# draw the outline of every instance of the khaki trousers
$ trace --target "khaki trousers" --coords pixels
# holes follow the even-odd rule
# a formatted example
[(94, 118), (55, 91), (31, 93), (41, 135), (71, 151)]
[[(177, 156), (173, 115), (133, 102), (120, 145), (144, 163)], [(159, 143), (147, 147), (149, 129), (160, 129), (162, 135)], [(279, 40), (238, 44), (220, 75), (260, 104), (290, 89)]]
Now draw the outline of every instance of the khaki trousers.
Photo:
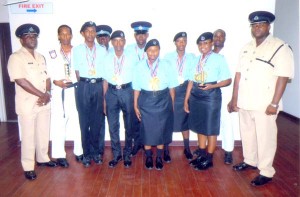
[(277, 115), (267, 115), (262, 111), (255, 111), (239, 109), (240, 123), (240, 127), (241, 135), (243, 150), (244, 162), (248, 164), (253, 166), (257, 166), (260, 171), (260, 174), (267, 177), (271, 177), (275, 174), (275, 170), (272, 165), (276, 151), (277, 145), (277, 128), (276, 121)]
[(38, 112), (32, 114), (26, 115), (19, 115), (18, 118), (20, 127), (21, 141), (21, 160), (22, 166), (24, 171), (29, 171), (34, 170), (35, 160), (35, 153), (36, 155), (36, 162), (46, 162), (50, 161), (48, 154), (49, 137), (50, 121), (50, 110), (48, 109), (46, 110), (42, 110)]

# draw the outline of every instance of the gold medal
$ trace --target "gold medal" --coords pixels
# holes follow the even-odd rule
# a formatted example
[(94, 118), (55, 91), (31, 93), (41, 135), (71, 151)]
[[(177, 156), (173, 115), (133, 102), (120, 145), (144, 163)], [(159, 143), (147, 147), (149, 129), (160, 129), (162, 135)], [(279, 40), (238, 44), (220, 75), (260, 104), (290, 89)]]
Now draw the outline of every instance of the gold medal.
[(96, 74), (96, 70), (93, 68), (89, 69), (88, 75), (89, 74), (91, 76), (95, 76)]
[(158, 90), (160, 81), (158, 77), (153, 77), (150, 81), (150, 86), (153, 91), (157, 91)]
[(178, 81), (180, 85), (184, 83), (184, 80), (182, 76), (178, 76)]
[(116, 76), (115, 74), (112, 78), (112, 81), (117, 82), (118, 78), (117, 74)]

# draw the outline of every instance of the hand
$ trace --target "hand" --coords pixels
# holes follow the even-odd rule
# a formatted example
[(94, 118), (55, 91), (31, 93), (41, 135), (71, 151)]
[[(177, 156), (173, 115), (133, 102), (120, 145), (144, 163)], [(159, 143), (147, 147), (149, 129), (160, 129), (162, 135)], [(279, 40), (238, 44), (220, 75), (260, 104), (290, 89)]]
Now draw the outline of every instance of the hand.
[(189, 110), (189, 106), (188, 102), (184, 102), (184, 111), (187, 113), (191, 112)]
[(51, 95), (46, 92), (47, 93), (45, 93), (40, 97), (39, 97), (37, 101), (37, 105), (41, 107), (42, 106), (47, 105), (50, 101)]
[(228, 103), (227, 108), (228, 112), (230, 113), (234, 112), (238, 112), (239, 110), (238, 106), (237, 108), (237, 103), (232, 101), (232, 100)]
[(70, 80), (63, 79), (59, 80), (55, 80), (54, 83), (55, 85), (60, 87), (64, 89), (65, 89), (69, 86), (68, 85), (72, 84), (72, 81)]
[(265, 112), (267, 115), (276, 115), (277, 113), (278, 108), (276, 107), (274, 107), (270, 105), (269, 104)]
[(141, 121), (141, 114), (138, 108), (139, 107), (134, 107), (135, 113), (139, 121)]
[(198, 85), (199, 89), (203, 90), (207, 90), (212, 89), (214, 88), (213, 84), (206, 84), (202, 86), (200, 84)]

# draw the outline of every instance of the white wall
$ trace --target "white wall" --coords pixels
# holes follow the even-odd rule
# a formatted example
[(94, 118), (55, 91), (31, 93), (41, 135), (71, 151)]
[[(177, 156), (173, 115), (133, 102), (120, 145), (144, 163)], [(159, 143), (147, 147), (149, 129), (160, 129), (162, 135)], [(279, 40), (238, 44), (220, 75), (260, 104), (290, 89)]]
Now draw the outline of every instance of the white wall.
[[(73, 30), (73, 46), (83, 42), (83, 39), (79, 33), (80, 28), (84, 22), (91, 20), (99, 24), (109, 24), (115, 30), (119, 29), (124, 31), (127, 39), (127, 44), (134, 43), (133, 30), (129, 27), (132, 22), (140, 20), (147, 20), (153, 24), (153, 28), (150, 29), (150, 35), (149, 39), (156, 38), (160, 41), (161, 47), (161, 56), (166, 53), (175, 49), (173, 42), (172, 42), (174, 35), (180, 31), (186, 31), (188, 34), (188, 42), (187, 51), (199, 54), (196, 44), (196, 40), (201, 33), (208, 31), (213, 31), (219, 28), (223, 29), (227, 32), (226, 46), (230, 51), (231, 55), (230, 59), (237, 59), (241, 47), (251, 39), (248, 16), (252, 11), (261, 10), (275, 11), (275, 0), (245, 0), (241, 1), (231, 0), (214, 0), (206, 1), (202, 0), (186, 1), (177, 0), (169, 1), (153, 0), (149, 3), (138, 0), (119, 0), (113, 1), (91, 0), (80, 1), (64, 0), (48, 0), (44, 2), (49, 2), (53, 4), (53, 14), (16, 14), (12, 13), (10, 8), (9, 16), (12, 34), (12, 45), (13, 51), (17, 50), (20, 46), (19, 40), (14, 35), (15, 29), (20, 25), (24, 23), (35, 23), (40, 27), (41, 31), (39, 38), (39, 42), (38, 51), (46, 54), (51, 45), (58, 43), (57, 38), (57, 27), (62, 24), (67, 24), (71, 26)], [(180, 134), (174, 134), (174, 140), (181, 140), (182, 138)], [(196, 135), (192, 133), (190, 139), (197, 140)], [(44, 3), (41, 1), (29, 1), (29, 3)], [(108, 132), (105, 139), (109, 138)], [(124, 135), (120, 138), (124, 139)]]
[(299, 48), (299, 23), (300, 19), (299, 10), (300, 7), (299, 0), (287, 0), (289, 1), (276, 0), (276, 8), (275, 12), (277, 16), (276, 21), (274, 28), (274, 35), (282, 39), (289, 44), (292, 48), (294, 53), (295, 65), (295, 76), (288, 85), (286, 89), (285, 93), (283, 97), (283, 102), (284, 112), (285, 112), (294, 116), (300, 118), (300, 83), (299, 78), (300, 72), (299, 67), (300, 63)]

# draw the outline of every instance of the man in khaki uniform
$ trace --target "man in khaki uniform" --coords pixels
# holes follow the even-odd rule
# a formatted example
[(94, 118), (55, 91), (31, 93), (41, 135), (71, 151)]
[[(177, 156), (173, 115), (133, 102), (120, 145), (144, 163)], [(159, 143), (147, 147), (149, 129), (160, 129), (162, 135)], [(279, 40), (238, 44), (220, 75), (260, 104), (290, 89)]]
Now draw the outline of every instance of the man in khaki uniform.
[(272, 36), (269, 32), (271, 23), (276, 19), (272, 13), (264, 11), (258, 11), (250, 14), (249, 19), (251, 26), (251, 32), (254, 40), (245, 45), (241, 52), (239, 59), (239, 63), (236, 72), (233, 91), (233, 96), (231, 101), (228, 105), (229, 111), (239, 111), (241, 136), (243, 147), (244, 162), (238, 164), (232, 167), (234, 170), (239, 171), (250, 169), (256, 169), (256, 167), (260, 170), (259, 175), (252, 180), (251, 184), (255, 186), (263, 185), (271, 181), (275, 171), (272, 165), (276, 151), (277, 143), (277, 131), (276, 120), (278, 111), (282, 109), (282, 104), (281, 99), (289, 79), (293, 77), (294, 73), (294, 63), (292, 50), (281, 40)]
[(11, 55), (8, 62), (8, 71), (11, 81), (15, 83), (16, 94), (15, 98), (16, 104), (16, 114), (17, 112), (21, 133), (21, 161), (24, 172), (27, 179), (32, 180), (36, 179), (36, 175), (34, 169), (36, 155), (37, 166), (42, 166), (55, 167), (57, 164), (49, 159), (48, 152), (49, 135), (50, 115), (50, 80), (47, 74), (45, 60), (43, 56), (35, 51), (37, 44), (37, 40), (40, 30), (35, 24), (23, 24), (17, 28), (15, 34), (20, 40), (22, 48)]

